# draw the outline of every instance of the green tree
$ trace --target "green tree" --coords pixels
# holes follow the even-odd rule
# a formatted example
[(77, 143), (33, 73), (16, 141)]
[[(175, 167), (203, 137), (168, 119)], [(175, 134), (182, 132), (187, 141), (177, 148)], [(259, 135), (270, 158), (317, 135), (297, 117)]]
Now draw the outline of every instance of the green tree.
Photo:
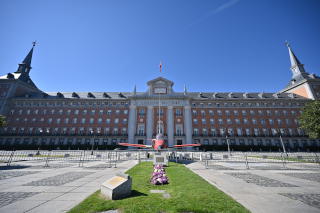
[(299, 119), (301, 128), (304, 129), (311, 139), (312, 138), (320, 138), (320, 101), (312, 101), (305, 106), (301, 115)]
[(0, 127), (2, 127), (6, 125), (6, 121), (4, 116), (0, 115)]

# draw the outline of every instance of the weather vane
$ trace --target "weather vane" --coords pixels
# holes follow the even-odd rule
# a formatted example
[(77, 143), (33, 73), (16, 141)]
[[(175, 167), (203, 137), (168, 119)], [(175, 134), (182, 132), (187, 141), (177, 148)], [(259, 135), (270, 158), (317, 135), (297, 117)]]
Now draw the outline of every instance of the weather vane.
[(37, 41), (33, 41), (32, 43), (33, 47), (37, 44)]

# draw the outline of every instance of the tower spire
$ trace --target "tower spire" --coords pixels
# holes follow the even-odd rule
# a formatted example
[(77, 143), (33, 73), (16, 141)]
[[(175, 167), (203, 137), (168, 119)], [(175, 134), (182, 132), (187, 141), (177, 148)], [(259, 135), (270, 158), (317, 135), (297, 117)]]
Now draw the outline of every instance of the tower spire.
[(15, 72), (18, 73), (29, 73), (32, 67), (31, 66), (32, 57), (33, 53), (33, 50), (36, 44), (36, 41), (35, 41), (33, 42), (32, 43), (32, 47), (28, 54), (27, 55), (22, 62), (23, 63), (20, 63), (17, 71)]
[(306, 75), (307, 73), (305, 71), (303, 63), (302, 65), (301, 63), (292, 50), (290, 45), (288, 41), (285, 41), (286, 45), (288, 48), (291, 65), (291, 69), (293, 74), (293, 79), (300, 75)]

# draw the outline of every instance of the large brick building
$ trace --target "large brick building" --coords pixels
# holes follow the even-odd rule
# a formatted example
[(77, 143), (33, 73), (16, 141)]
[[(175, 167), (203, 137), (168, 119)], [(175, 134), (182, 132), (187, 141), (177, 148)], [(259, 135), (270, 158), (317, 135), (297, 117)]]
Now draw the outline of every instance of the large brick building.
[(182, 93), (174, 91), (172, 81), (160, 77), (147, 82), (148, 90), (144, 92), (139, 92), (135, 89), (131, 92), (60, 92), (50, 93), (40, 90), (31, 79), (30, 75), (33, 47), (15, 72), (0, 76), (0, 114), (7, 116), (7, 126), (1, 129), (0, 146), (8, 148), (30, 147), (73, 148), (97, 146), (102, 148), (114, 146), (119, 142), (150, 144), (150, 139), (160, 130), (164, 134), (169, 145), (195, 143), (200, 143), (207, 147), (222, 149), (226, 149), (226, 138), (230, 141), (232, 149), (249, 149), (278, 150), (281, 146), (279, 134), (281, 134), (284, 143), (290, 150), (319, 150), (319, 140), (310, 140), (299, 127), (298, 118), (304, 105), (311, 100), (320, 99), (320, 78), (305, 71), (303, 66), (288, 45), (293, 76), (288, 85), (281, 91), (274, 93), (244, 93), (240, 92), (210, 93), (192, 92), (185, 89)]

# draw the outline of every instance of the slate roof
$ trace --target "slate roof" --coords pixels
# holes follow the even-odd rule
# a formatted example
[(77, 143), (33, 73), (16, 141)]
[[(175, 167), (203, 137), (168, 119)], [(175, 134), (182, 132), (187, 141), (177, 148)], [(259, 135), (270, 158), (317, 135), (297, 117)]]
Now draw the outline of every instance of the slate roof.
[[(188, 92), (186, 96), (183, 92), (179, 92), (168, 95), (163, 95), (159, 96), (163, 99), (164, 98), (175, 99), (173, 98), (182, 99), (188, 98), (194, 100), (249, 100), (256, 99), (264, 100), (273, 99), (299, 99), (303, 100), (307, 99), (307, 98), (291, 93), (251, 93), (229, 92), (223, 92), (219, 93), (215, 92), (214, 93), (206, 92)], [(54, 99), (60, 99), (64, 98), (69, 99), (98, 100), (127, 100), (132, 98), (137, 99), (158, 99), (159, 95), (148, 95), (148, 93), (142, 92), (137, 92), (135, 96), (132, 92), (44, 92), (42, 93), (35, 93), (29, 94), (27, 98), (32, 98), (39, 99), (37, 98)]]

